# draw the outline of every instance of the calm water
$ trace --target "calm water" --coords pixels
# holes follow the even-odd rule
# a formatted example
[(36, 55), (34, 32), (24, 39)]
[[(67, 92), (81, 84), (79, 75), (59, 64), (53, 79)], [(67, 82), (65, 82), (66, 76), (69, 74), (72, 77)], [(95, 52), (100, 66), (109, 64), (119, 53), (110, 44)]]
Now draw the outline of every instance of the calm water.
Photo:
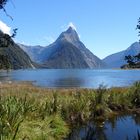
[(128, 86), (132, 84), (136, 81), (140, 80), (140, 70), (77, 70), (67, 70), (59, 69), (55, 70), (51, 69), (38, 69), (34, 70), (19, 70), (8, 72), (0, 72), (0, 80), (3, 81), (7, 81), (11, 80), (16, 81), (33, 81), (34, 84), (38, 86), (49, 87), (53, 88), (60, 87), (65, 88), (72, 87), (91, 88), (96, 88), (101, 84), (103, 84), (107, 86), (108, 87), (117, 87)]
[(100, 125), (95, 123), (91, 123), (91, 122), (86, 126), (82, 127), (78, 129), (73, 130), (73, 132), (72, 132), (67, 140), (137, 140), (133, 138), (136, 137), (137, 137), (137, 132), (140, 132), (140, 117), (138, 116), (125, 116), (121, 117), (117, 117), (112, 119), (113, 120), (106, 121), (104, 125)]

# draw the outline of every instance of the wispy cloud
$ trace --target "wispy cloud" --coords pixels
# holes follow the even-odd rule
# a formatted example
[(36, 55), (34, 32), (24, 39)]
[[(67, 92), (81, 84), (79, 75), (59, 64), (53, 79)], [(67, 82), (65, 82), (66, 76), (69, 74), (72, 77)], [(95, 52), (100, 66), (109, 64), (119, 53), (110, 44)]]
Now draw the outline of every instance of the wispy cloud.
[(10, 35), (11, 33), (10, 34), (11, 28), (12, 27), (10, 27), (5, 23), (0, 20), (0, 29), (3, 33), (8, 34)]
[(51, 44), (52, 43), (56, 40), (51, 36), (46, 36), (45, 35), (44, 40), (48, 42), (47, 43)]
[(77, 30), (77, 29), (73, 22), (70, 22), (67, 27), (69, 27), (67, 28), (71, 27), (75, 30)]
[(67, 26), (68, 25), (63, 25), (59, 28), (63, 31), (66, 30)]
[(73, 22), (69, 22), (68, 24), (65, 24), (60, 27), (62, 31), (66, 30), (70, 27), (71, 27), (75, 30), (77, 31), (77, 29)]

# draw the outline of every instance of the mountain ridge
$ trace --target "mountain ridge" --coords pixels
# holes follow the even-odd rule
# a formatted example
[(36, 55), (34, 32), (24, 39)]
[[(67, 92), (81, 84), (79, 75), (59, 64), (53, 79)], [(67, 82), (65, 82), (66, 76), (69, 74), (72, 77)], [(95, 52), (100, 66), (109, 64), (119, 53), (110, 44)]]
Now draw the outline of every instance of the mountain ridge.
[(121, 66), (126, 64), (126, 60), (125, 62), (124, 58), (125, 60), (125, 56), (130, 55), (138, 55), (136, 54), (140, 53), (140, 46), (139, 42), (135, 42), (133, 43), (125, 50), (112, 54), (104, 58), (103, 60), (107, 65), (108, 68), (120, 68)]
[[(96, 68), (100, 68), (105, 66), (105, 64), (96, 56), (89, 50), (86, 47), (80, 40), (80, 39), (76, 31), (76, 30), (71, 27), (69, 27), (66, 31), (62, 32), (56, 40), (56, 41), (46, 47), (42, 49), (40, 54), (37, 56), (40, 56), (40, 58), (36, 61), (39, 62), (48, 68), (91, 68), (89, 69)], [(31, 56), (28, 52), (28, 50), (24, 50), (30, 55)], [(69, 49), (68, 47), (69, 45)], [(76, 54), (76, 58), (75, 56)]]
[(30, 58), (27, 54), (27, 53), (22, 50), (12, 39), (9, 35), (5, 34), (1, 31), (0, 32), (0, 69), (20, 69), (33, 68), (35, 67), (33, 62), (32, 62)]

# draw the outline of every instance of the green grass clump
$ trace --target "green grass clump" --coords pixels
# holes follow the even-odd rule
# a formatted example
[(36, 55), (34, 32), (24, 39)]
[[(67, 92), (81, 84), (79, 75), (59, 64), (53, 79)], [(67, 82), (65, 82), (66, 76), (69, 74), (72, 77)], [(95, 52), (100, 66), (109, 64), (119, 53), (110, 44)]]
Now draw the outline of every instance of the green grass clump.
[(79, 93), (79, 91), (78, 91), (76, 92), (75, 92), (71, 95), (65, 95), (61, 100), (61, 114), (64, 118), (64, 119), (73, 124), (77, 124), (78, 125), (84, 122), (89, 118), (90, 114), (89, 108), (90, 102), (89, 97), (88, 99), (88, 92), (87, 95)]
[(134, 113), (132, 112), (140, 113), (140, 82), (136, 82), (133, 86), (125, 88), (112, 88), (108, 89), (101, 85), (98, 89), (61, 89), (57, 90), (38, 88), (26, 83), (20, 84), (1, 84), (0, 87), (0, 139), (3, 140), (61, 140), (68, 136), (70, 131), (73, 127), (81, 125), (88, 122), (90, 120), (99, 120), (104, 121), (108, 118), (113, 114), (125, 112)]
[(133, 106), (134, 107), (138, 107), (136, 108), (140, 107), (140, 82), (138, 82), (134, 83), (134, 84), (130, 89), (129, 91), (130, 95), (130, 99)]
[(66, 125), (66, 124), (62, 119), (61, 117), (57, 115), (53, 115), (53, 116), (46, 117), (45, 119), (41, 120), (41, 119), (27, 120), (22, 123), (19, 129), (19, 133), (17, 134), (17, 138), (21, 139), (25, 139), (25, 138), (30, 140), (34, 139), (32, 140), (55, 140), (53, 139), (61, 140), (65, 136), (67, 135), (69, 131), (67, 126)]
[(108, 90), (103, 86), (102, 85), (100, 86), (99, 87), (95, 92), (93, 98), (90, 99), (92, 99), (91, 102), (91, 109), (92, 117), (95, 118), (101, 116), (105, 118), (105, 114), (109, 112), (109, 109), (107, 103), (107, 97), (108, 99), (107, 92)]
[(4, 100), (1, 96), (0, 101), (0, 133), (1, 139), (7, 139), (11, 138), (13, 139), (15, 138), (19, 128), (20, 124), (23, 122), (24, 118), (22, 110), (22, 103), (17, 98), (13, 97), (4, 98)]

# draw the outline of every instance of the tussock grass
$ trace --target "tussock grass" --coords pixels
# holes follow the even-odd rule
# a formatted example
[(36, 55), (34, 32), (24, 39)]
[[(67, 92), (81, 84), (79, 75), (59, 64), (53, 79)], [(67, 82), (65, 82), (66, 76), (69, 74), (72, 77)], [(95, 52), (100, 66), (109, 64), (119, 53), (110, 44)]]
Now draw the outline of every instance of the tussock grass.
[(32, 84), (22, 83), (0, 84), (0, 140), (33, 140), (61, 140), (65, 138), (69, 133), (72, 127), (80, 125), (86, 123), (90, 120), (95, 120), (104, 121), (108, 118), (113, 114), (120, 112), (125, 112), (140, 113), (140, 82), (136, 82), (133, 86), (126, 88), (113, 88), (107, 89), (103, 86), (101, 86), (97, 89), (93, 90), (89, 89), (48, 89), (36, 87), (32, 86)]

